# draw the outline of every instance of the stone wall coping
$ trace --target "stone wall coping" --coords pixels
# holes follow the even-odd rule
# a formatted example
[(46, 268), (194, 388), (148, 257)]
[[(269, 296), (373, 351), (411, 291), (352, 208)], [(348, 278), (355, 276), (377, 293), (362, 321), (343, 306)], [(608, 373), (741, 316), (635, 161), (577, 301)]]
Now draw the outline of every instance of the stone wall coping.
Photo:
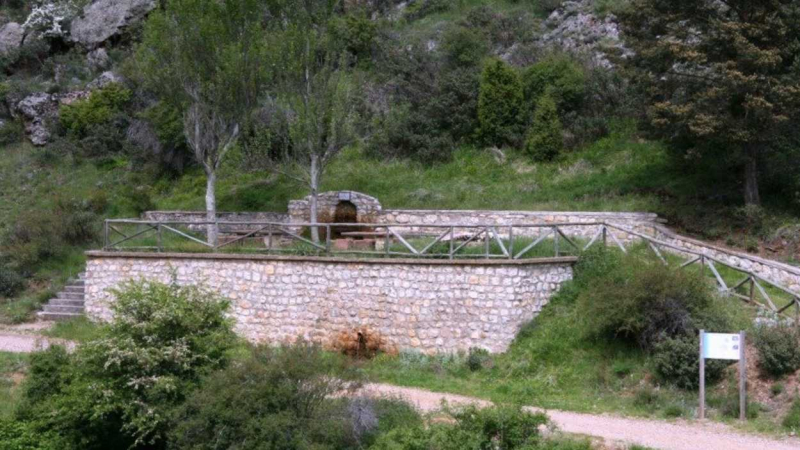
[(657, 213), (637, 212), (601, 212), (579, 211), (551, 211), (497, 210), (457, 210), (435, 209), (383, 209), (382, 214), (401, 214), (405, 213), (422, 214), (511, 214), (535, 216), (548, 215), (567, 215), (601, 217), (627, 217), (646, 218), (652, 220), (658, 219)]
[[(205, 216), (208, 212), (199, 210), (150, 210), (144, 212), (143, 215), (152, 214), (174, 214), (197, 215), (201, 215)], [(217, 215), (224, 214), (230, 214), (243, 215), (254, 214), (252, 215), (261, 214), (287, 215), (289, 214), (285, 212), (271, 211), (217, 211)]]
[(387, 265), (475, 266), (520, 266), (558, 264), (573, 264), (578, 261), (578, 257), (559, 257), (513, 260), (482, 260), (470, 259), (454, 260), (390, 258), (385, 259), (371, 258), (314, 257), (304, 256), (264, 255), (234, 254), (206, 253), (162, 253), (128, 252), (89, 251), (85, 252), (88, 259), (107, 258), (132, 259), (148, 259), (209, 260), (248, 261), (276, 261), (331, 263), (354, 264)]
[(653, 225), (659, 232), (666, 235), (670, 238), (681, 240), (697, 246), (706, 248), (732, 256), (753, 261), (765, 265), (789, 272), (796, 275), (800, 276), (800, 268), (776, 261), (763, 258), (759, 256), (733, 250), (681, 235), (663, 226)]

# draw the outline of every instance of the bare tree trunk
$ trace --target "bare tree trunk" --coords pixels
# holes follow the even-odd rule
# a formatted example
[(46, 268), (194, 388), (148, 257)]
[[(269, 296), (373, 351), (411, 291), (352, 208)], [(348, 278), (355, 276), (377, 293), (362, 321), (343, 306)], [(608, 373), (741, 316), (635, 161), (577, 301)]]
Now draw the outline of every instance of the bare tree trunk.
[(746, 148), (745, 171), (744, 175), (745, 179), (744, 191), (745, 205), (761, 205), (758, 180), (758, 171), (757, 162), (758, 148), (757, 144), (747, 144)]
[(216, 222), (217, 218), (215, 189), (216, 185), (216, 175), (215, 171), (207, 171), (207, 187), (205, 201), (206, 199), (206, 221), (215, 223), (207, 224), (207, 239), (209, 245), (217, 246), (218, 242), (218, 230)]
[[(310, 222), (316, 224), (318, 220), (318, 202), (319, 180), (319, 157), (315, 154), (311, 156), (310, 179), (311, 194), (310, 209)], [(311, 235), (313, 242), (318, 243), (320, 242), (319, 229), (315, 225), (311, 229)]]

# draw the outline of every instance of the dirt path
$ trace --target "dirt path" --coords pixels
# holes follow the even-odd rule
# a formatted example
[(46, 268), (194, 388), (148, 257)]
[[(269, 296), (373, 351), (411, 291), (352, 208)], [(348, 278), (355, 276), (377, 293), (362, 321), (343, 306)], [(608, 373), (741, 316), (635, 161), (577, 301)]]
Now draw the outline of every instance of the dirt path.
[[(800, 450), (800, 439), (795, 438), (779, 439), (771, 439), (759, 436), (743, 434), (723, 424), (704, 422), (691, 423), (683, 421), (671, 422), (652, 420), (626, 418), (607, 415), (594, 415), (551, 410), (546, 411), (535, 408), (525, 408), (531, 411), (545, 411), (560, 430), (567, 433), (589, 435), (605, 439), (609, 443), (637, 444), (661, 450)], [(441, 407), (442, 400), (451, 405), (474, 404), (486, 406), (489, 402), (474, 398), (382, 384), (369, 384), (362, 389), (366, 395), (398, 397), (412, 403), (421, 411), (432, 411)]]
[(75, 347), (75, 342), (64, 341), (59, 339), (53, 339), (31, 334), (11, 333), (7, 331), (0, 331), (0, 351), (4, 352), (21, 353), (28, 353), (48, 348), (51, 344), (65, 345), (69, 351)]

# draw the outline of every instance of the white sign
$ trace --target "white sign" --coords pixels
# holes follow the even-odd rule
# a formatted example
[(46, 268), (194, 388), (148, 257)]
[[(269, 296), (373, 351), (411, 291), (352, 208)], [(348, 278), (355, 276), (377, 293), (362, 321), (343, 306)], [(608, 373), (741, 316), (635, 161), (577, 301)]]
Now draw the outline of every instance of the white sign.
[(702, 345), (703, 353), (703, 358), (708, 359), (735, 360), (740, 360), (741, 349), (740, 334), (703, 333), (703, 341)]

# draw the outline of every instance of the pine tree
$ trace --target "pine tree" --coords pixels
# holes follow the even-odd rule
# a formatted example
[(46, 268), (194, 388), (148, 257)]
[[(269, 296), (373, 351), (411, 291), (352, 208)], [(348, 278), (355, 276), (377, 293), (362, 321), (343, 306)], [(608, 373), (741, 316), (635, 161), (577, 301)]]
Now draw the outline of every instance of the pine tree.
[(491, 60), (485, 66), (481, 76), (478, 110), (479, 127), (478, 134), (479, 140), (486, 145), (500, 146), (513, 145), (518, 142), (522, 128), (524, 98), (522, 84), (519, 76), (512, 67), (500, 60)]
[(536, 161), (548, 161), (552, 160), (559, 155), (563, 147), (563, 143), (562, 126), (558, 115), (557, 106), (555, 101), (550, 93), (546, 93), (540, 97), (536, 104), (533, 121), (529, 130), (525, 145), (525, 151)]
[(744, 199), (746, 204), (759, 205), (758, 162), (773, 148), (781, 127), (798, 119), (800, 103), (800, 2), (775, 0), (633, 0), (620, 16), (623, 31), (635, 54), (628, 61), (637, 79), (644, 84), (649, 95), (648, 108), (649, 124), (676, 149), (703, 154), (714, 151), (727, 153), (724, 158), (715, 156), (716, 160), (734, 159), (743, 170)]

